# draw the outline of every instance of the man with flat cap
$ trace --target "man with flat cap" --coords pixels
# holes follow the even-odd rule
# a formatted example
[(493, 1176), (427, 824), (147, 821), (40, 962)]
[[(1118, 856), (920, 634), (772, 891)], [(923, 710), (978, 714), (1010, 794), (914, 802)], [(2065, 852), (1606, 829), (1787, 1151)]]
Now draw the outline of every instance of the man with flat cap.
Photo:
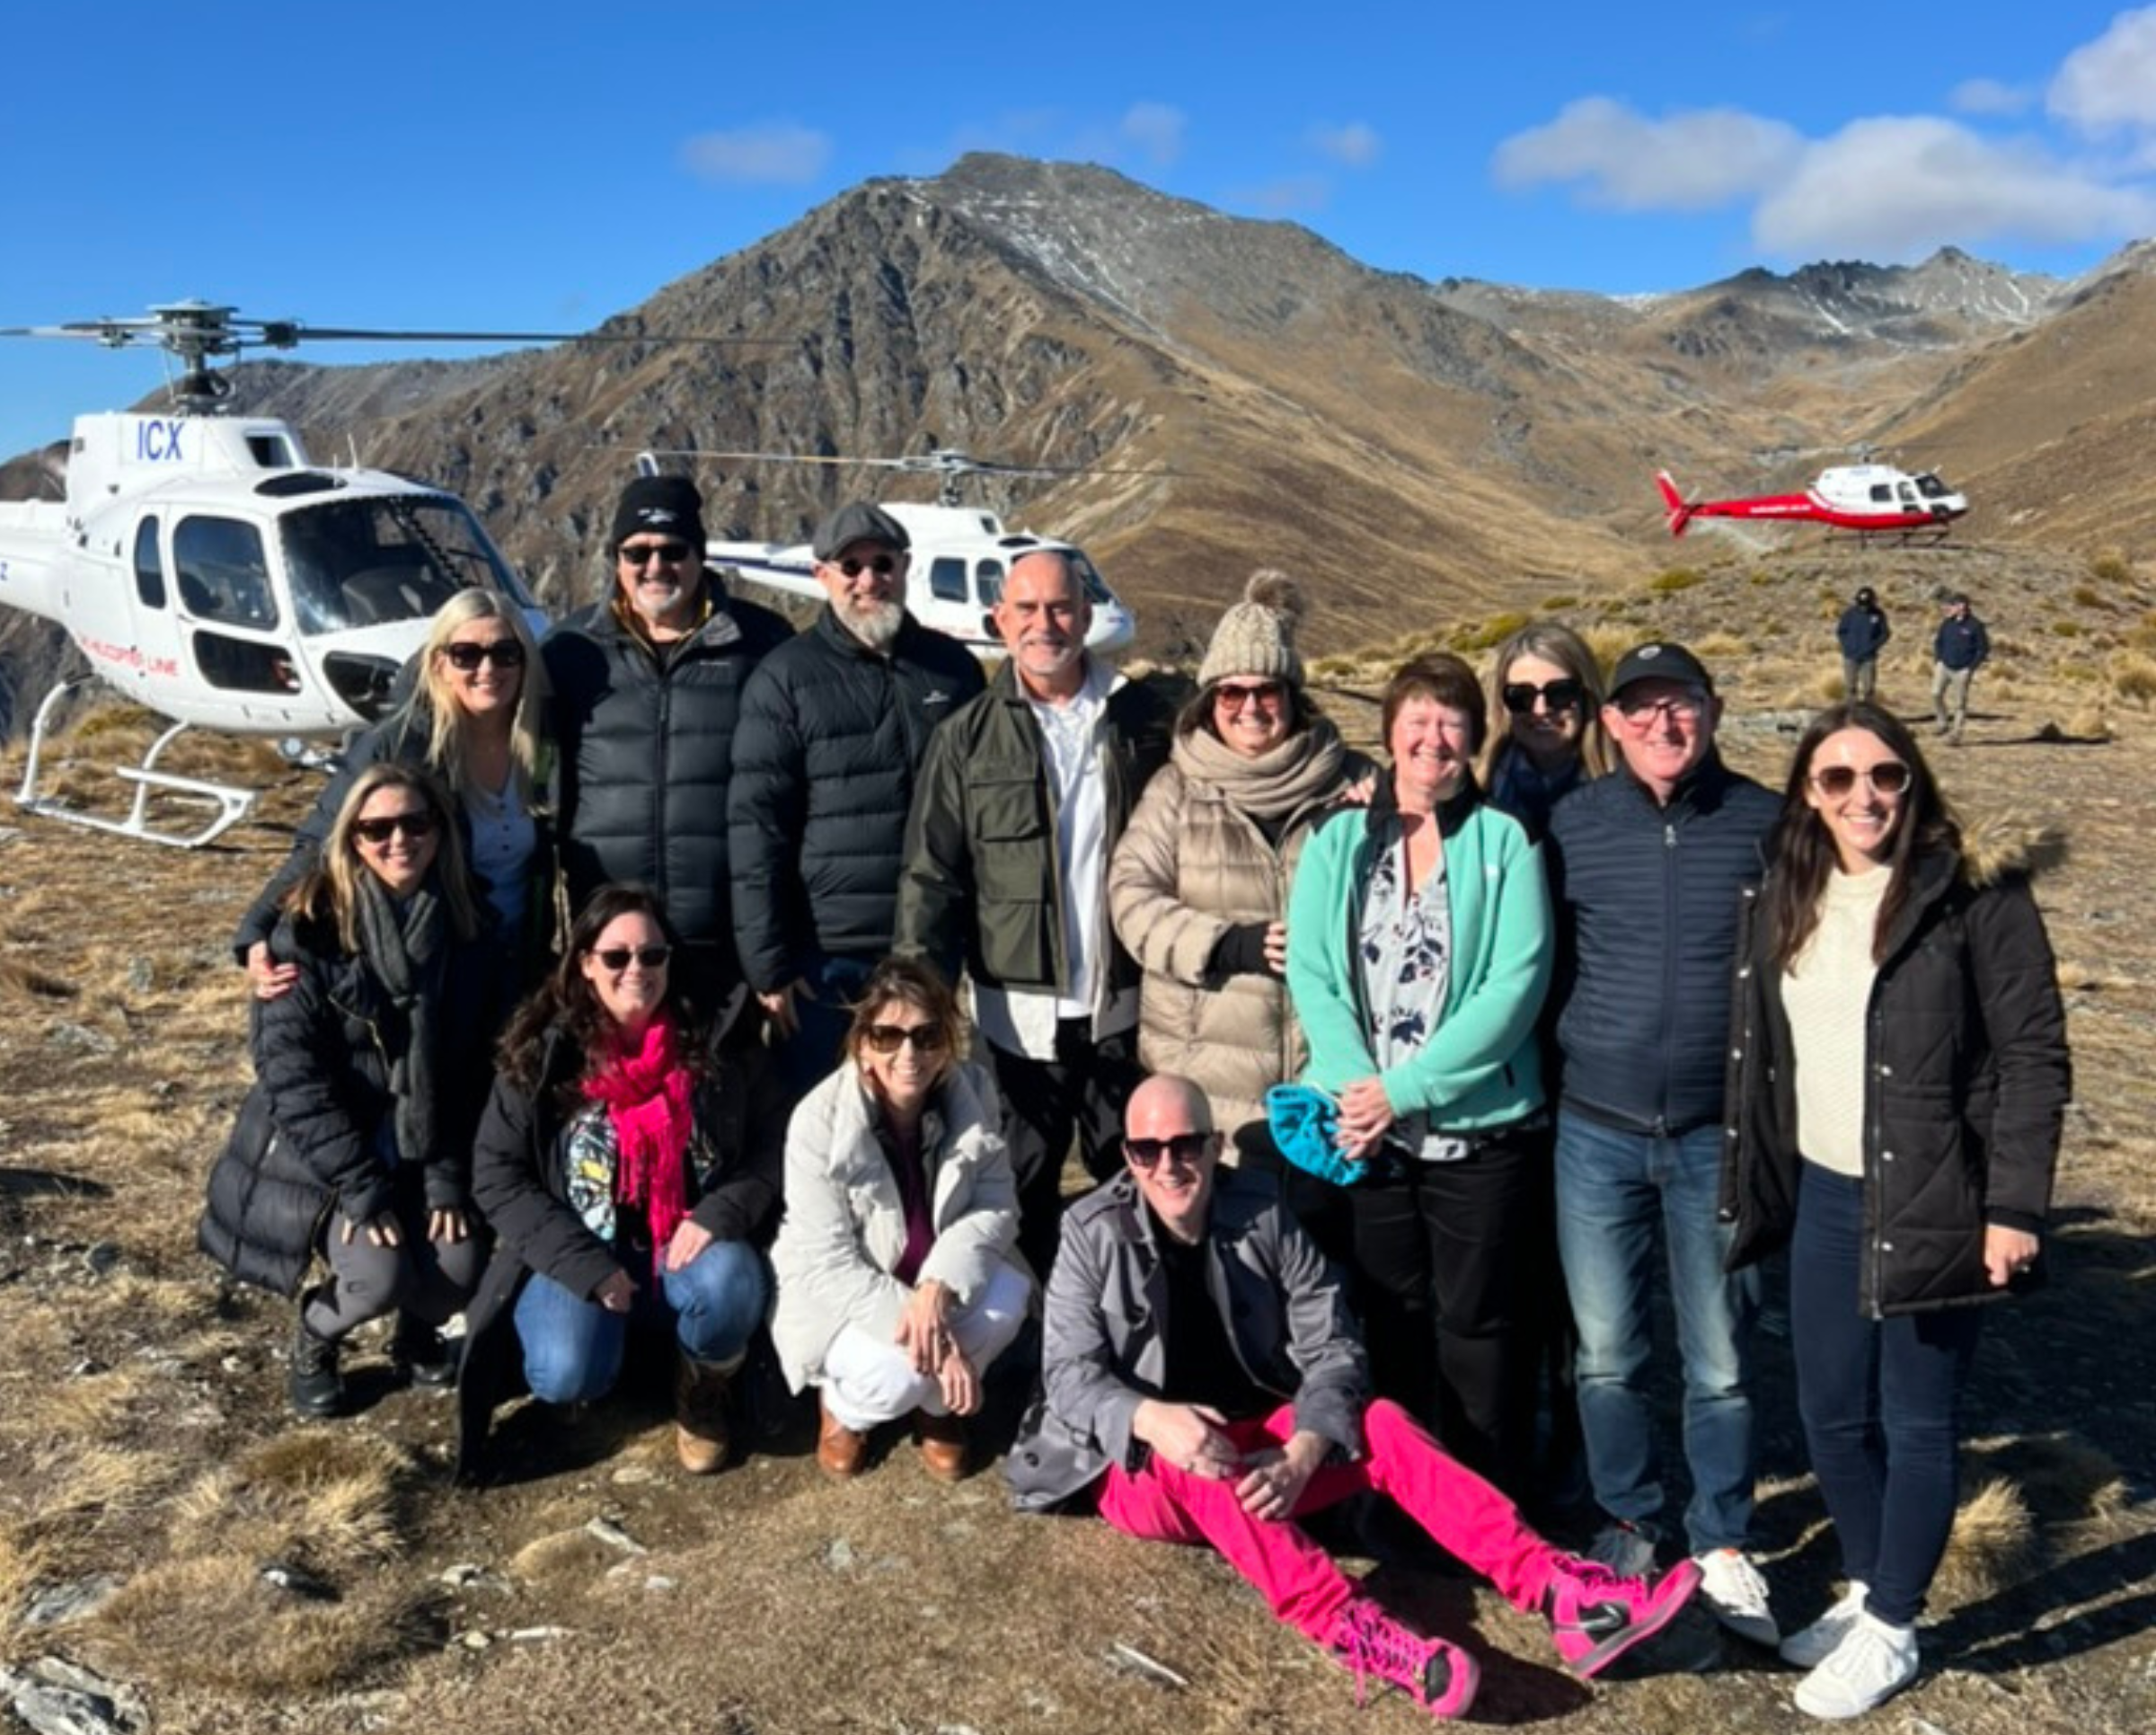
[(543, 644), (543, 659), (554, 698), (560, 756), (558, 825), (564, 883), (572, 911), (602, 884), (641, 882), (659, 895), (685, 945), (679, 981), (714, 1011), (741, 980), (733, 942), (726, 811), (736, 722), (749, 671), (792, 634), (777, 613), (729, 596), (718, 574), (705, 568), (701, 494), (686, 477), (652, 476), (632, 480), (620, 499), (606, 547), (614, 572), (605, 598), (558, 624)]
[(729, 803), (736, 934), (744, 971), (779, 1035), (782, 1074), (795, 1095), (803, 1094), (835, 1064), (853, 993), (892, 946), (897, 881), (907, 813), (930, 734), (985, 685), (978, 662), (958, 641), (919, 624), (906, 606), (909, 538), (904, 526), (877, 505), (854, 501), (821, 521), (812, 542), (816, 574), (829, 600), (811, 626), (764, 660), (746, 686)]
[(1747, 1350), (1758, 1303), (1758, 1272), (1725, 1273), (1731, 1229), (1719, 1218), (1727, 1043), (1741, 900), (1763, 875), (1763, 844), (1780, 810), (1773, 793), (1725, 766), (1713, 742), (1722, 707), (1706, 668), (1680, 643), (1639, 644), (1619, 661), (1601, 717), (1621, 762), (1612, 775), (1579, 786), (1552, 810), (1548, 850), (1558, 915), (1557, 1040), (1562, 1060), (1555, 1157), (1560, 1257), (1578, 1330), (1577, 1399), (1592, 1485), (1607, 1521), (1591, 1553), (1622, 1576), (1649, 1571), (1667, 1527), (1648, 1390), (1655, 1358), (1649, 1304), (1657, 1237), (1663, 1243), (1683, 1367), (1683, 1441), (1693, 1493), (1683, 1515), (1687, 1550), (1702, 1568), (1701, 1598), (1727, 1629), (1763, 1645), (1778, 1641), (1765, 1583), (1750, 1559), (1754, 1470)]

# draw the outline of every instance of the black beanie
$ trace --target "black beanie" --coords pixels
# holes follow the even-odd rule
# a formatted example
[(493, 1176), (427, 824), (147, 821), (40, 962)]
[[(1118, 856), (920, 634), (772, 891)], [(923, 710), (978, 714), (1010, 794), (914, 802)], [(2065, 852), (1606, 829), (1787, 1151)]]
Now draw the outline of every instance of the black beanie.
[(701, 517), (702, 497), (694, 483), (685, 476), (639, 476), (623, 490), (614, 520), (611, 540), (616, 548), (631, 536), (641, 532), (669, 534), (685, 539), (701, 558), (707, 539)]

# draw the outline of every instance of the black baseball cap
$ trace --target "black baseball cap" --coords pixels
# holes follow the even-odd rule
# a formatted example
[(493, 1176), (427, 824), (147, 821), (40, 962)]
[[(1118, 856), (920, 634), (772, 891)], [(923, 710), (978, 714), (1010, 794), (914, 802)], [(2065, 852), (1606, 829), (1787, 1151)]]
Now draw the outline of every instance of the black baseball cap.
[(1632, 648), (1619, 660), (1612, 678), (1608, 696), (1613, 703), (1628, 686), (1648, 679), (1663, 679), (1696, 687), (1708, 695), (1713, 692), (1712, 679), (1701, 661), (1683, 645), (1670, 642), (1650, 642)]
[(844, 505), (821, 521), (816, 529), (811, 546), (813, 557), (818, 561), (833, 561), (849, 545), (864, 541), (879, 543), (897, 552), (906, 552), (911, 545), (907, 533), (894, 517), (870, 502), (854, 501)]

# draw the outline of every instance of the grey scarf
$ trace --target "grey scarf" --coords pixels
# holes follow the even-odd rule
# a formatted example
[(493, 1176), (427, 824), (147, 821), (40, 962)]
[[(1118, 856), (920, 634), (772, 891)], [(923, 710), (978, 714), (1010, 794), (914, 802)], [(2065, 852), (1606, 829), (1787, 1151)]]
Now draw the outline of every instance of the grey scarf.
[(1245, 757), (1202, 726), (1177, 738), (1171, 760), (1188, 781), (1217, 786), (1232, 806), (1261, 823), (1277, 823), (1311, 803), (1336, 796), (1347, 780), (1348, 755), (1334, 723), (1321, 716), (1256, 757)]
[(423, 1164), (434, 1159), (437, 1124), (434, 1071), (437, 1005), (447, 924), (446, 907), (431, 884), (424, 885), (401, 907), (373, 873), (358, 875), (358, 929), (365, 961), (384, 987), (402, 1024), (403, 1042), (384, 1041), (390, 1060), (390, 1087), (394, 1106), (393, 1128), (399, 1161)]

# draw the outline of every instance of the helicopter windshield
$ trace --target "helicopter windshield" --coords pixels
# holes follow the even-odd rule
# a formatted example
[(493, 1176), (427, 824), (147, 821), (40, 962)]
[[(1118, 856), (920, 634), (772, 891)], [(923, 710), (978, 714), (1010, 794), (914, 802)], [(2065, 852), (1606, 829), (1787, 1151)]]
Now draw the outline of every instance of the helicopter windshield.
[(1917, 490), (1927, 500), (1942, 499), (1952, 491), (1936, 474), (1925, 473), (1918, 474), (1914, 479)]
[(428, 617), (458, 590), (477, 585), (522, 599), (520, 589), (463, 503), (444, 497), (414, 495), (348, 499), (287, 512), (281, 518), (282, 543), (300, 630), (314, 634)]

